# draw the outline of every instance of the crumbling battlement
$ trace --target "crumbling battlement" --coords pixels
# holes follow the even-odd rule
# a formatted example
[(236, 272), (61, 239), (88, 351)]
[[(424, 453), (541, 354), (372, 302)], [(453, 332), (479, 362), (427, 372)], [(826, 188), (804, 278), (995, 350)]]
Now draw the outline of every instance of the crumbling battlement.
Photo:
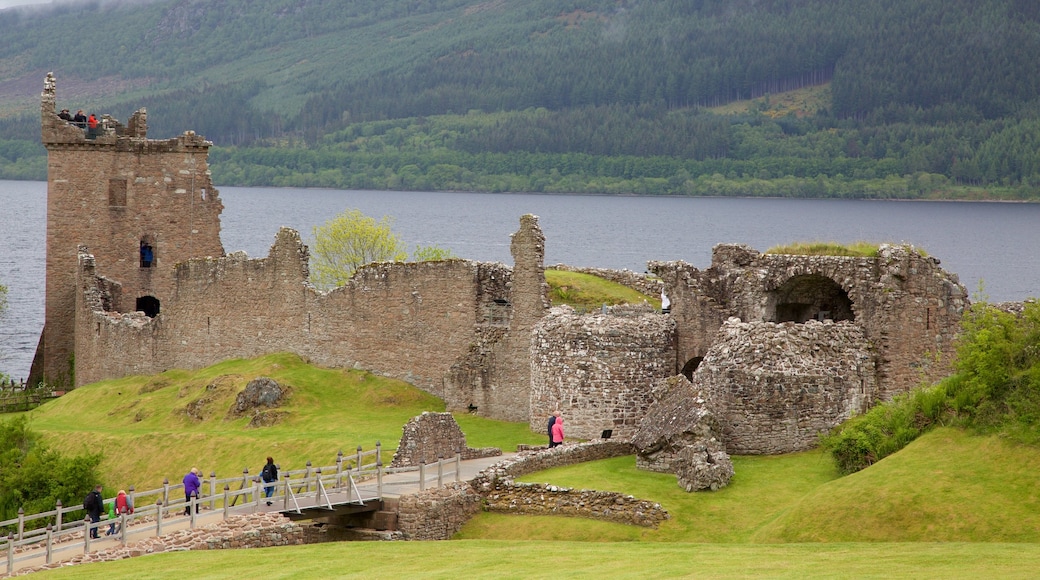
[(198, 256), (223, 256), (219, 217), (223, 207), (208, 170), (208, 151), (211, 143), (190, 131), (170, 140), (150, 140), (146, 138), (147, 126), (145, 110), (136, 111), (125, 127), (104, 114), (95, 133), (58, 118), (55, 78), (48, 74), (41, 99), (41, 135), (48, 154), (47, 236), (45, 325), (30, 374), (30, 382), (45, 381), (56, 387), (83, 384), (75, 375), (76, 307), (77, 302), (79, 246), (86, 245), (99, 273), (118, 283), (119, 290), (106, 293), (106, 309), (122, 313), (145, 311), (154, 316), (174, 292), (173, 265)]
[[(482, 410), (491, 417), (527, 420), (528, 372), (521, 377), (500, 369), (518, 357), (529, 370), (530, 329), (525, 329), (513, 347), (507, 343), (516, 320), (514, 273), (502, 264), (455, 260), (414, 263), (380, 263), (363, 266), (347, 284), (323, 294), (308, 283), (308, 251), (296, 231), (283, 227), (266, 258), (250, 259), (241, 253), (215, 258), (196, 258), (177, 264), (172, 275), (173, 288), (156, 318), (109, 310), (113, 286), (98, 277), (94, 257), (81, 252), (78, 279), (81, 301), (76, 320), (76, 377), (79, 384), (130, 374), (157, 373), (169, 368), (200, 368), (226, 359), (289, 351), (328, 367), (358, 367), (411, 383), (448, 401), (450, 408), (468, 408), (475, 392), (492, 392)], [(468, 357), (474, 344), (482, 341), (497, 355), (481, 360), (480, 385), (458, 383), (451, 370)], [(537, 219), (527, 219), (525, 227), (537, 229)]]
[(664, 279), (676, 328), (678, 357), (682, 373), (688, 376), (717, 340), (717, 331), (728, 318), (735, 317), (746, 322), (804, 322), (812, 319), (856, 322), (862, 329), (877, 355), (876, 364), (880, 397), (886, 399), (947, 373), (961, 314), (968, 304), (967, 293), (954, 274), (943, 272), (937, 259), (925, 256), (910, 246), (882, 244), (878, 257), (864, 258), (829, 256), (765, 255), (743, 245), (719, 245), (714, 248), (711, 268), (701, 271), (684, 262), (650, 262), (650, 270)]

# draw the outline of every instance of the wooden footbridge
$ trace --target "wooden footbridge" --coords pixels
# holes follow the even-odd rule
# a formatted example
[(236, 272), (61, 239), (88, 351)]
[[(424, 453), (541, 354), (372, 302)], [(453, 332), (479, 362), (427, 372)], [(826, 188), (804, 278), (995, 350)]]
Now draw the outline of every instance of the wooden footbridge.
[[(379, 444), (365, 453), (359, 445), (354, 456), (338, 455), (334, 465), (314, 468), (309, 461), (305, 469), (283, 471), (278, 482), (265, 483), (245, 469), (240, 477), (218, 478), (214, 472), (204, 481), (198, 497), (184, 498), (183, 484), (163, 483), (162, 487), (140, 492), (131, 487), (128, 493), (136, 509), (132, 515), (122, 514), (114, 521), (104, 519), (94, 524), (84, 517), (83, 505), (63, 506), (59, 502), (55, 509), (37, 514), (24, 514), (20, 509), (18, 518), (0, 522), (0, 529), (11, 530), (0, 540), (0, 570), (10, 574), (17, 570), (55, 562), (179, 530), (200, 527), (234, 515), (259, 512), (279, 512), (295, 520), (309, 520), (368, 514), (373, 516), (383, 510), (386, 500), (459, 481), (468, 480), (502, 457), (494, 457), (462, 461), (460, 455), (411, 468), (385, 468), (382, 463)], [(114, 522), (117, 532), (105, 535)], [(91, 538), (91, 529), (97, 529), (99, 538)]]

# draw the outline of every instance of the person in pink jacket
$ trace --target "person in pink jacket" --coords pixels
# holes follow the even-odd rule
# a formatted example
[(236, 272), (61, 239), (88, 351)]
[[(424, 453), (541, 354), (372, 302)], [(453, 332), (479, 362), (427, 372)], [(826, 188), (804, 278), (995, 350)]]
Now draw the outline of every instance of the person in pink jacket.
[(552, 427), (552, 440), (551, 447), (555, 447), (561, 445), (564, 440), (563, 419), (558, 415)]

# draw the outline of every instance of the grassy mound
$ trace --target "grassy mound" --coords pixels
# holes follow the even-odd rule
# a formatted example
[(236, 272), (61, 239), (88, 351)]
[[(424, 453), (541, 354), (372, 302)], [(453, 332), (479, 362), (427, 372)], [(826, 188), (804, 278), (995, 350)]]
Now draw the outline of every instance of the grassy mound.
[(820, 256), (872, 257), (877, 257), (879, 245), (869, 242), (861, 241), (850, 244), (841, 244), (834, 242), (800, 242), (784, 245), (780, 245), (769, 248), (764, 252), (768, 254), (803, 255)]
[[(389, 462), (406, 422), (424, 411), (444, 411), (443, 401), (403, 382), (352, 369), (325, 369), (312, 366), (292, 354), (277, 354), (246, 360), (231, 360), (197, 371), (174, 370), (150, 377), (130, 377), (83, 386), (29, 413), (32, 425), (52, 446), (65, 452), (100, 451), (105, 456), (100, 468), (108, 485), (124, 488), (151, 489), (161, 486), (164, 477), (176, 482), (190, 467), (198, 466), (205, 476), (214, 471), (221, 477), (241, 474), (244, 467), (256, 474), (269, 454), (285, 469), (299, 469), (309, 460), (315, 465), (333, 465), (338, 450), (350, 455), (360, 445), (368, 451), (379, 441), (385, 450), (384, 462)], [(229, 414), (238, 393), (254, 378), (265, 375), (292, 389), (287, 402), (277, 409), (273, 425), (250, 427), (251, 416), (235, 417)], [(517, 443), (541, 443), (542, 436), (531, 432), (526, 424), (499, 422), (460, 413), (457, 418), (470, 446), (499, 446), (511, 451)]]
[(652, 297), (641, 293), (636, 290), (591, 274), (550, 269), (545, 271), (545, 276), (550, 288), (550, 298), (553, 306), (569, 305), (580, 311), (587, 311), (597, 309), (603, 305), (636, 304), (648, 303), (657, 308), (661, 307), (660, 297)]

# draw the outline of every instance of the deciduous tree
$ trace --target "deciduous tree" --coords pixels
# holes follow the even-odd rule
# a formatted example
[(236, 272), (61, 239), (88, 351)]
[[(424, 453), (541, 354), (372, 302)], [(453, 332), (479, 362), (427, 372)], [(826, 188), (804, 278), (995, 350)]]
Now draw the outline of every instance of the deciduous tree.
[(371, 262), (390, 261), (403, 261), (408, 258), (401, 239), (391, 230), (393, 219), (386, 215), (378, 221), (356, 209), (349, 209), (326, 222), (323, 226), (317, 226), (313, 228), (314, 242), (311, 248), (311, 281), (317, 287), (327, 289), (345, 284), (358, 268)]

